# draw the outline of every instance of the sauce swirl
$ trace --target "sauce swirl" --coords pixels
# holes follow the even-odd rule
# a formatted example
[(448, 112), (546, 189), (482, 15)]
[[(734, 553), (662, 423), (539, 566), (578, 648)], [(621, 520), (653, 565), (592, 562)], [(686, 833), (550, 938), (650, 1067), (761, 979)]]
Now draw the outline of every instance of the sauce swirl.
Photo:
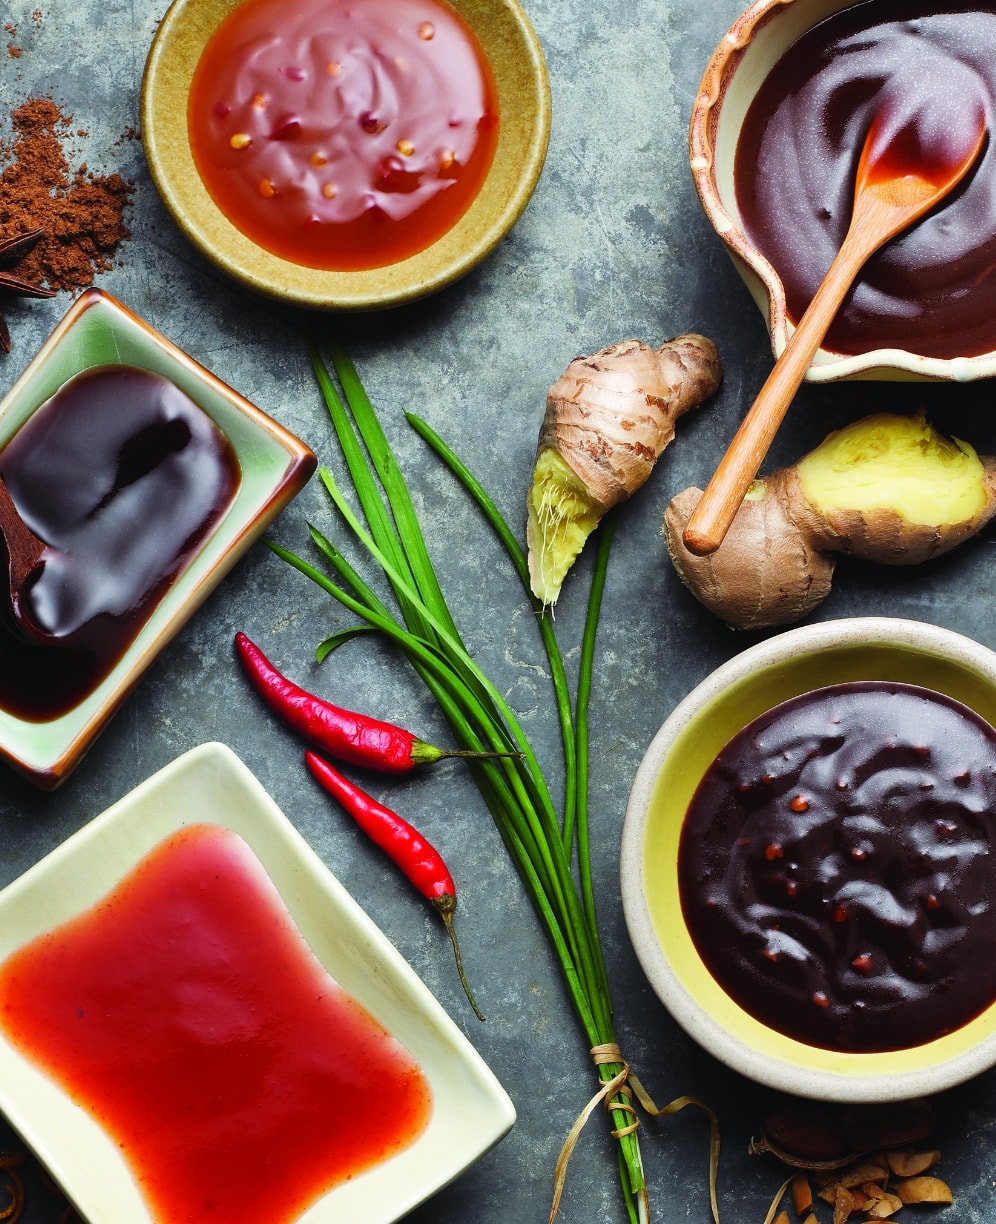
[(269, 252), (307, 267), (342, 271), (382, 267), (422, 251), (453, 227), (475, 199), (491, 165), (498, 136), (498, 101), (491, 70), (472, 29), (442, 0), (323, 0), (246, 0), (233, 10), (210, 39), (195, 72), (188, 105), (188, 126), (195, 163), (210, 195), (235, 226)]
[(682, 909), (694, 944), (713, 977), (746, 1011), (776, 1030), (818, 1047), (859, 1052), (899, 1049), (922, 1044), (968, 1022), (996, 999), (991, 967), (996, 948), (993, 857), (996, 834), (996, 731), (972, 711), (931, 690), (885, 682), (857, 682), (820, 689), (781, 704), (736, 735), (708, 768), (690, 804), (679, 843), (679, 884)]
[[(996, 92), (996, 8), (977, 3), (946, 3), (941, 10), (920, 0), (865, 0), (825, 19), (793, 44), (765, 80), (747, 114), (736, 151), (734, 177), (737, 202), (746, 233), (776, 269), (785, 286), (790, 317), (799, 320), (843, 240), (850, 219), (855, 168), (866, 133), (881, 115), (896, 138), (900, 159), (919, 169), (957, 160), (958, 150), (970, 146), (977, 115), (983, 114), (992, 130)], [(842, 354), (857, 354), (893, 346), (944, 360), (996, 350), (996, 195), (990, 187), (996, 173), (996, 153), (990, 141), (974, 171), (942, 205), (871, 258), (828, 332), (824, 347)]]

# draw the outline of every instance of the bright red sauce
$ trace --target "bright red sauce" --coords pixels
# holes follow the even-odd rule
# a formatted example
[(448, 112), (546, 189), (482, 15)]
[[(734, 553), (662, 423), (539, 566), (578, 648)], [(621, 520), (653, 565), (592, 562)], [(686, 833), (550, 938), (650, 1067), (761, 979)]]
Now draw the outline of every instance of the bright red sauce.
[(244, 1224), (248, 1221), (290, 1224), (327, 1190), (407, 1147), (426, 1126), (431, 1108), (430, 1089), (415, 1060), (334, 982), (307, 947), (258, 861), (238, 835), (211, 824), (188, 826), (161, 843), (96, 907), (18, 950), (0, 966), (0, 1031), (94, 1117), (121, 1147), (155, 1219), (163, 1224)]
[(423, 250), (452, 228), (477, 196), (494, 156), (498, 132), (498, 103), (492, 75), (477, 39), (461, 17), (441, 0), (323, 0), (245, 0), (222, 23), (202, 54), (191, 88), (188, 123), (194, 159), (208, 192), (234, 225), (268, 251), (299, 264), (322, 269), (349, 270), (386, 266)]

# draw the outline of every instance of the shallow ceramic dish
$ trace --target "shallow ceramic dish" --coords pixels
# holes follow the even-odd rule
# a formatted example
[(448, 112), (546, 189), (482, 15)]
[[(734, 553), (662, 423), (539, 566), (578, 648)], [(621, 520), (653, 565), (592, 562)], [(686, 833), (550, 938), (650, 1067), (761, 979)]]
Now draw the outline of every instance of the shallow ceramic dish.
[[(734, 23), (709, 60), (694, 102), (690, 125), (690, 163), (695, 186), (708, 219), (725, 244), (735, 266), (766, 319), (776, 357), (783, 351), (791, 331), (783, 285), (777, 272), (745, 235), (734, 192), (734, 156), (744, 118), (762, 82), (790, 45), (805, 32), (833, 14), (854, 4), (854, 0), (756, 0)], [(852, 378), (891, 380), (967, 381), (996, 375), (996, 352), (947, 360), (928, 357), (900, 349), (879, 349), (851, 357), (820, 349), (807, 375), (807, 382), (826, 382)]]
[(241, 0), (174, 0), (162, 19), (147, 59), (141, 98), (141, 131), (150, 173), (170, 213), (187, 238), (210, 260), (251, 290), (307, 308), (330, 310), (365, 310), (398, 305), (442, 289), (468, 272), (494, 250), (520, 217), (538, 181), (546, 155), (550, 125), (550, 89), (542, 50), (519, 0), (452, 0), (453, 6), (475, 31), (492, 66), (499, 97), (500, 137), (491, 169), (478, 196), (458, 223), (428, 249), (387, 267), (355, 272), (320, 271), (289, 262), (258, 247), (222, 214), (204, 187), (193, 160), (185, 120), (189, 87), (203, 48), (224, 17), (236, 7)]
[(743, 652), (713, 672), (675, 708), (652, 742), (638, 770), (627, 806), (622, 842), (621, 885), (626, 923), (639, 959), (655, 992), (681, 1026), (721, 1061), (761, 1083), (804, 1097), (844, 1102), (902, 1100), (947, 1089), (996, 1064), (996, 1004), (954, 1033), (912, 1049), (864, 1055), (819, 1049), (777, 1033), (754, 1019), (723, 992), (701, 962), (684, 924), (678, 894), (677, 851), (681, 825), (690, 800), (705, 770), (730, 738), (753, 719), (783, 701), (821, 686), (855, 680), (893, 680), (921, 685), (955, 698), (996, 723), (996, 654), (959, 634), (919, 622), (886, 618), (857, 618), (803, 627), (781, 634)]
[[(415, 1056), (430, 1084), (434, 1104), (428, 1126), (410, 1148), (323, 1195), (301, 1218), (311, 1224), (335, 1224), (346, 1219), (382, 1224), (397, 1220), (453, 1179), (500, 1140), (515, 1122), (513, 1104), (478, 1054), (398, 952), (317, 857), (239, 758), (222, 744), (205, 744), (183, 755), (80, 830), (0, 893), (0, 958), (98, 901), (158, 843), (184, 825), (207, 821), (239, 833), (262, 864), (307, 943), (331, 976)], [(86, 1220), (154, 1224), (119, 1150), (97, 1123), (4, 1040), (0, 1039), (0, 1109), (39, 1157)]]
[(44, 722), (26, 721), (0, 708), (0, 756), (42, 789), (54, 789), (69, 775), (152, 661), (237, 561), (310, 478), (317, 462), (310, 448), (196, 362), (107, 293), (91, 289), (77, 299), (0, 404), (0, 448), (43, 403), (77, 373), (104, 364), (127, 364), (167, 377), (201, 407), (228, 438), (240, 466), (240, 481), (235, 499), (108, 675), (89, 696), (63, 715)]

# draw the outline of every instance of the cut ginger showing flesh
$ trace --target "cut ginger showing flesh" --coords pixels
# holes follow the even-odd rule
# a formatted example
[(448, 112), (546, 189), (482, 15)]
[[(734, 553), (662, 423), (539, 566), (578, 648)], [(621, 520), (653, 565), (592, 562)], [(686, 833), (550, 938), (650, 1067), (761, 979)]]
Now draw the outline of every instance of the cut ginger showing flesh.
[(800, 621), (828, 595), (838, 553), (886, 565), (918, 564), (945, 553), (978, 533), (996, 514), (996, 457), (980, 457), (968, 443), (943, 436), (919, 414), (909, 416), (879, 412), (836, 431), (795, 464), (753, 482), (721, 546), (709, 556), (698, 557), (685, 548), (681, 535), (702, 491), (689, 487), (673, 498), (665, 513), (663, 530), (676, 572), (698, 600), (734, 629), (759, 629)]
[(574, 360), (549, 392), (539, 438), (532, 482), (527, 499), (527, 544), (531, 591), (545, 605), (555, 604), (567, 573), (606, 511), (631, 496), (646, 482), (658, 458), (673, 438), (676, 418), (714, 394), (721, 381), (720, 363), (714, 343), (703, 336), (686, 333), (654, 349), (641, 341), (628, 340)]

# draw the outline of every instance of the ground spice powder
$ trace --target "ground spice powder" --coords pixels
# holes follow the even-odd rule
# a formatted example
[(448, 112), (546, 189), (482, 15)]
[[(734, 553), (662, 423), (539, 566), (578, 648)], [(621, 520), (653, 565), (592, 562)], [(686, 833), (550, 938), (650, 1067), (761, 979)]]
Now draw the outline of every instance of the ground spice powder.
[(96, 274), (111, 269), (119, 244), (131, 235), (123, 216), (134, 186), (118, 174), (96, 175), (84, 163), (72, 171), (64, 147), (74, 123), (49, 96), (25, 100), (11, 115), (11, 137), (0, 140), (0, 163), (8, 163), (0, 176), (0, 240), (41, 227), (45, 235), (17, 267), (18, 276), (56, 290), (79, 290), (93, 283)]

